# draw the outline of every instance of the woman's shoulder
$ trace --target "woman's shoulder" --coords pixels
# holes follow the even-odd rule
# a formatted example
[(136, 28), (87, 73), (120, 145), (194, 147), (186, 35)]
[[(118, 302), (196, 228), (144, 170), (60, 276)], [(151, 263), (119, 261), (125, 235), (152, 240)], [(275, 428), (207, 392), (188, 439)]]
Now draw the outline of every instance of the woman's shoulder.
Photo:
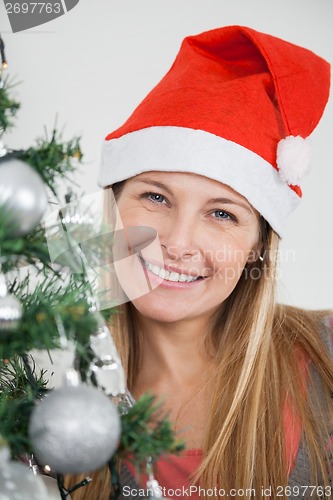
[(325, 324), (327, 328), (333, 329), (332, 321), (333, 323), (333, 310), (327, 309), (316, 310), (308, 309), (303, 308), (285, 304), (276, 304), (275, 315), (280, 321), (283, 320), (290, 322), (290, 320), (301, 324), (305, 322), (315, 323), (319, 324), (321, 323)]
[(318, 322), (318, 332), (321, 338), (324, 342), (325, 344), (328, 348), (331, 355), (333, 356), (333, 311), (324, 311)]

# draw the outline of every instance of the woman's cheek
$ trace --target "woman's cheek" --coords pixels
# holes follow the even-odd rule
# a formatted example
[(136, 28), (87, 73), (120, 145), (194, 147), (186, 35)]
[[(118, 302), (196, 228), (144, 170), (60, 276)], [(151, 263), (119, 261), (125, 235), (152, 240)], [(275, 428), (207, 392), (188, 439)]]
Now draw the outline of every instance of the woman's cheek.
[(239, 279), (248, 260), (251, 249), (246, 245), (244, 246), (239, 244), (235, 245), (229, 242), (209, 250), (209, 252), (212, 257), (211, 261), (211, 265), (215, 270), (215, 276), (225, 282), (230, 284)]

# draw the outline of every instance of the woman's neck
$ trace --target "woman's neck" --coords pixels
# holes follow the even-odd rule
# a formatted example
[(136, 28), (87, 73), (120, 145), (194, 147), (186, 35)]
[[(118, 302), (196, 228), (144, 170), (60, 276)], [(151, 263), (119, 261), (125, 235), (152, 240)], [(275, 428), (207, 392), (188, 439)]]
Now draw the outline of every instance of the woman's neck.
[(140, 317), (138, 321), (143, 340), (141, 368), (133, 390), (133, 396), (137, 398), (148, 392), (156, 397), (158, 402), (162, 404), (161, 409), (167, 415), (178, 438), (185, 440), (187, 448), (203, 448), (204, 429), (208, 419), (208, 409), (210, 405), (215, 369), (214, 359), (207, 355), (205, 347), (205, 337), (207, 333), (207, 322), (200, 324), (196, 321), (191, 322), (185, 321), (174, 324), (162, 324)]
[(205, 337), (207, 333), (207, 322), (203, 323), (196, 321), (185, 321), (174, 323), (163, 323), (157, 322), (148, 318), (139, 317), (138, 321), (142, 336), (143, 341), (142, 350), (142, 367), (139, 378), (140, 384), (146, 387), (154, 381), (155, 384), (183, 384), (194, 385), (202, 382), (203, 374), (208, 372), (210, 367), (214, 364), (213, 359), (207, 354), (205, 346)]

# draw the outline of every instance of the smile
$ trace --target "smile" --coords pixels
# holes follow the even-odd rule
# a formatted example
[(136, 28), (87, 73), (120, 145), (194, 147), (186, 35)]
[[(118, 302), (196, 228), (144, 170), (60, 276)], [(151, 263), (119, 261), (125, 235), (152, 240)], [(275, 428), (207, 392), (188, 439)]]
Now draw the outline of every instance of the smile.
[(147, 269), (157, 276), (167, 281), (174, 282), (188, 283), (204, 279), (204, 277), (200, 276), (192, 276), (187, 274), (175, 272), (173, 271), (169, 271), (156, 265), (154, 265), (144, 260), (144, 264)]

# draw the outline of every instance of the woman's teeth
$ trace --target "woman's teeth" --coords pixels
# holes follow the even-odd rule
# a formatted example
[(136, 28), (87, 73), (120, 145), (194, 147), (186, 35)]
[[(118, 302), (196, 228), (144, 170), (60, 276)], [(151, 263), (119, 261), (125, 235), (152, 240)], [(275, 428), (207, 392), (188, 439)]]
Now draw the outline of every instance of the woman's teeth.
[(165, 269), (158, 266), (145, 261), (145, 265), (148, 269), (150, 271), (154, 274), (165, 280), (175, 282), (192, 282), (197, 280), (200, 279), (200, 276), (196, 277), (185, 274), (181, 274), (176, 272), (171, 272)]

